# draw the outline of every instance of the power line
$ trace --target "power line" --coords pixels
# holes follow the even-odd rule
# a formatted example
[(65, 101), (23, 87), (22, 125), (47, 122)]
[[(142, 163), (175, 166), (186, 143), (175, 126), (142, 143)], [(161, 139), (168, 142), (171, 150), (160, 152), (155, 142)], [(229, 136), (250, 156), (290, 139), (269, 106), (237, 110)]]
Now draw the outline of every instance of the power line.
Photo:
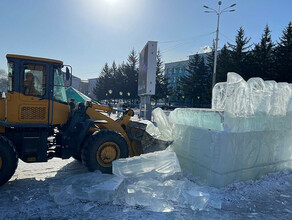
[[(161, 50), (161, 54), (164, 54), (175, 49), (179, 48), (179, 47), (187, 45), (193, 43), (194, 40), (198, 38), (205, 37), (215, 33), (217, 31), (215, 31), (205, 34), (195, 36), (188, 38), (181, 39), (175, 40), (165, 41), (161, 42), (159, 41), (158, 40), (159, 44), (163, 44), (172, 43), (181, 42), (181, 43), (174, 45), (171, 46), (166, 48), (162, 51)], [(99, 74), (101, 72), (95, 71), (93, 72), (83, 73), (83, 75), (93, 74), (95, 73)]]
[(226, 38), (228, 40), (232, 42), (233, 44), (234, 42), (235, 41), (224, 34), (223, 35), (222, 30), (219, 34)]
[[(193, 41), (195, 38), (190, 39), (192, 40), (186, 40), (186, 42), (180, 43), (176, 45), (169, 47), (165, 49), (160, 53), (163, 53), (161, 54), (166, 53), (170, 51), (180, 47), (188, 44), (193, 43)], [(213, 31), (213, 32), (197, 36), (197, 38), (205, 37), (206, 36), (210, 35), (216, 32), (217, 31)]]

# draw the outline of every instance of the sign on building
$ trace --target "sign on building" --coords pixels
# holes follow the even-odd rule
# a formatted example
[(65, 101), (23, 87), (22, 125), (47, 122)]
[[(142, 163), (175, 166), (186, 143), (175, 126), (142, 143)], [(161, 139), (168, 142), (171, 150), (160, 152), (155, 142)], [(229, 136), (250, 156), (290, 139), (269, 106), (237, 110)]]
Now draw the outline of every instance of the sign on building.
[(157, 62), (156, 58), (157, 54), (157, 41), (148, 41), (147, 43), (141, 52), (139, 58), (139, 65), (138, 86), (138, 95), (155, 95), (155, 91), (156, 73), (156, 66)]

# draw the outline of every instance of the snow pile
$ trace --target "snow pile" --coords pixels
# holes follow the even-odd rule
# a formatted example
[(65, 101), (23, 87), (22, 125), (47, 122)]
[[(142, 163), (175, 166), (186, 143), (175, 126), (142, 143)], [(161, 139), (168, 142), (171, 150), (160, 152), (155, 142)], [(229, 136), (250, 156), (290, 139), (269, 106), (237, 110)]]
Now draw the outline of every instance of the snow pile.
[(199, 191), (199, 186), (185, 178), (181, 175), (181, 171), (179, 163), (175, 153), (168, 151), (160, 151), (146, 154), (137, 157), (117, 160), (113, 162), (113, 173), (118, 176), (125, 178), (125, 189), (120, 195), (117, 204), (125, 204), (129, 206), (140, 206), (155, 212), (170, 212), (182, 207), (186, 208), (190, 208), (194, 210), (203, 210), (207, 205), (210, 195), (206, 193)]

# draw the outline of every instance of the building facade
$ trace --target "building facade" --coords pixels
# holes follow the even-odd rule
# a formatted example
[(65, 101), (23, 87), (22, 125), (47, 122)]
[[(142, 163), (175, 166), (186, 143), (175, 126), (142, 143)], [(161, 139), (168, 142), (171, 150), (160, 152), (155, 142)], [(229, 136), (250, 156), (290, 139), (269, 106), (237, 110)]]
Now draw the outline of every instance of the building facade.
[[(178, 105), (190, 105), (192, 101), (185, 99), (183, 92), (179, 87), (179, 78), (188, 74), (187, 70), (189, 61), (193, 59), (195, 55), (190, 55), (187, 60), (184, 60), (175, 62), (165, 63), (165, 74), (168, 79), (169, 84), (172, 88), (173, 93), (170, 97), (166, 97), (171, 104)], [(202, 53), (198, 55), (202, 57), (203, 57), (205, 61), (206, 63), (207, 61), (207, 57), (209, 53)]]
[(97, 99), (96, 98), (93, 91), (94, 91), (94, 89), (96, 86), (97, 78), (90, 78), (92, 79), (88, 79), (88, 96), (93, 99)]
[(73, 75), (72, 78), (72, 87), (76, 89), (77, 90), (81, 89), (80, 88), (81, 80), (80, 78)]

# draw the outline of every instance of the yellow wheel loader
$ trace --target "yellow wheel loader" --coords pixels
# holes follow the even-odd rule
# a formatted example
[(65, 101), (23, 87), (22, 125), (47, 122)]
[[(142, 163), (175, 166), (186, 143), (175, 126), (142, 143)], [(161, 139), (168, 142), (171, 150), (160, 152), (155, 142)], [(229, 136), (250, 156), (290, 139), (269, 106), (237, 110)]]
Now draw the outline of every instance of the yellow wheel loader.
[(28, 56), (7, 54), (8, 66), (8, 90), (6, 95), (2, 93), (0, 101), (0, 186), (7, 182), (12, 176), (17, 168), (18, 158), (27, 163), (40, 162), (45, 162), (54, 157), (65, 159), (72, 157), (83, 162), (87, 166), (89, 171), (100, 170), (106, 173), (112, 173), (112, 161), (121, 158), (138, 155), (144, 153), (157, 146), (157, 150), (166, 148), (170, 143), (154, 139), (145, 131), (146, 125), (129, 120), (135, 113), (130, 109), (126, 110), (122, 117), (115, 121), (106, 115), (113, 111), (113, 107), (102, 105), (93, 101), (80, 102), (74, 105), (74, 100), (66, 98), (66, 86), (70, 86), (72, 79), (72, 68), (68, 65), (64, 65), (62, 61)]

